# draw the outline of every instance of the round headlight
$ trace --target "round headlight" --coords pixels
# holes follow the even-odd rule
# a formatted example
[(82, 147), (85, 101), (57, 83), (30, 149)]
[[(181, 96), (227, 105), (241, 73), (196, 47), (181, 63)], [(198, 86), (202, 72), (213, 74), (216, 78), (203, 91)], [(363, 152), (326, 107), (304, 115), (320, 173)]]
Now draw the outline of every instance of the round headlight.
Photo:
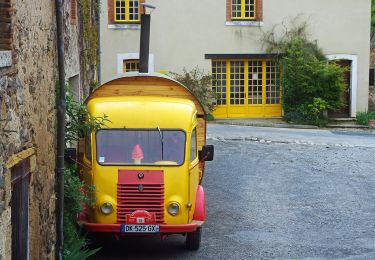
[(173, 216), (176, 216), (178, 213), (180, 209), (180, 207), (178, 203), (176, 202), (171, 202), (168, 206), (168, 213)]
[(105, 202), (107, 203), (103, 203), (100, 208), (101, 208), (101, 211), (102, 213), (107, 215), (112, 213), (113, 209), (113, 207), (111, 203)]

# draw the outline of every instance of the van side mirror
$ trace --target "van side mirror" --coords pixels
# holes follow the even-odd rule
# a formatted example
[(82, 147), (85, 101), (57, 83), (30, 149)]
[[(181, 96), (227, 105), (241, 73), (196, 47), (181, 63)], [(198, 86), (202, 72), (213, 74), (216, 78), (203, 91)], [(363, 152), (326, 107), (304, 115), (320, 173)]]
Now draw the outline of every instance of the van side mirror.
[(214, 146), (212, 145), (204, 145), (201, 151), (199, 151), (199, 161), (212, 161), (214, 157)]
[(75, 164), (77, 160), (77, 149), (75, 148), (66, 148), (64, 154), (64, 158), (65, 162), (72, 164)]

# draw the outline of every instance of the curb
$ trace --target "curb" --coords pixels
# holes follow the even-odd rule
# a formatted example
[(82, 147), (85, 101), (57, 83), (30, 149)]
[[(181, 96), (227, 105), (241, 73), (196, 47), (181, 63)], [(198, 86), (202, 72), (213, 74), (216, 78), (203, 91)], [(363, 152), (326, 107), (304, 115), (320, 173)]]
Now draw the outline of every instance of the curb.
[(280, 128), (284, 128), (303, 129), (319, 129), (319, 127), (311, 125), (304, 125), (284, 124), (267, 124), (248, 122), (232, 122), (234, 121), (226, 122), (222, 122), (212, 121), (208, 123), (211, 123), (225, 125), (249, 126), (256, 127), (263, 127)]
[(303, 140), (274, 140), (265, 138), (257, 137), (220, 137), (222, 136), (215, 137), (209, 136), (208, 135), (207, 140), (220, 141), (232, 141), (239, 142), (237, 141), (248, 142), (253, 142), (263, 144), (288, 144), (299, 145), (320, 146), (324, 146), (328, 148), (331, 147), (356, 148), (362, 148), (375, 149), (375, 145), (366, 145), (344, 144), (337, 143), (321, 142), (315, 142)]

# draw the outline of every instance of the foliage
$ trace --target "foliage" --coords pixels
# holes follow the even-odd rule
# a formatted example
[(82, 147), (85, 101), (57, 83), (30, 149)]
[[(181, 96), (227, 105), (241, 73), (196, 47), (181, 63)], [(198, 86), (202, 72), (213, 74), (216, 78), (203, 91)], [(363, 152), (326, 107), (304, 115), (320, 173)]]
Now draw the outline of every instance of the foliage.
[[(94, 187), (87, 186), (81, 181), (77, 175), (77, 166), (66, 163), (64, 171), (64, 249), (63, 253), (64, 259), (84, 259), (96, 253), (99, 249), (92, 250), (86, 249), (87, 241), (85, 237), (81, 236), (80, 232), (77, 228), (76, 221), (77, 216), (83, 209), (83, 205), (92, 205), (94, 201), (93, 196)], [(65, 145), (67, 146), (85, 135), (102, 127), (109, 121), (106, 115), (102, 117), (94, 117), (88, 113), (85, 105), (74, 100), (70, 86), (66, 83), (65, 87), (67, 91), (66, 96), (66, 134)]]
[(66, 144), (76, 141), (83, 136), (99, 129), (106, 125), (106, 123), (110, 122), (107, 115), (103, 115), (102, 117), (94, 117), (90, 114), (89, 114), (85, 105), (81, 103), (74, 100), (71, 90), (70, 91), (71, 87), (67, 84), (66, 87), (68, 89), (66, 97)]
[(287, 116), (291, 117), (290, 121), (295, 121), (303, 123), (306, 122), (316, 125), (320, 126), (325, 125), (328, 121), (323, 115), (323, 111), (327, 110), (329, 106), (328, 107), (328, 103), (324, 100), (320, 98), (314, 98), (312, 103), (310, 104), (303, 104), (296, 108), (297, 115), (288, 113)]
[(268, 52), (278, 54), (276, 60), (281, 67), (283, 72), (282, 78), (283, 96), (282, 102), (285, 116), (284, 120), (302, 123), (306, 123), (319, 125), (324, 124), (325, 119), (323, 111), (328, 109), (333, 110), (338, 109), (341, 105), (341, 93), (344, 86), (343, 75), (344, 69), (333, 63), (329, 63), (326, 59), (322, 51), (315, 42), (308, 41), (307, 28), (306, 22), (301, 25), (293, 27), (289, 31), (287, 28), (281, 37), (277, 38), (274, 29), (264, 35), (263, 40)]
[(100, 0), (79, 0), (78, 2), (80, 14), (80, 18), (82, 19), (82, 24), (84, 43), (83, 56), (85, 64), (92, 65), (98, 65), (98, 60), (99, 58), (97, 54), (98, 46), (98, 29), (93, 20), (98, 13), (100, 8), (99, 5)]
[(85, 238), (81, 236), (76, 224), (76, 217), (83, 209), (83, 204), (92, 205), (93, 203), (93, 187), (86, 187), (76, 174), (78, 168), (74, 165), (66, 165), (64, 172), (64, 243), (64, 259), (84, 259), (96, 253), (99, 249), (89, 250), (85, 248), (87, 242)]
[(370, 120), (375, 119), (375, 112), (366, 111), (364, 112), (358, 112), (356, 116), (357, 120), (357, 123), (361, 125), (368, 125)]
[(375, 26), (375, 0), (372, 0), (371, 9), (371, 32), (374, 32)]
[(189, 89), (198, 99), (201, 103), (207, 113), (211, 113), (214, 108), (213, 102), (212, 104), (213, 99), (212, 84), (212, 78), (210, 74), (205, 73), (198, 68), (194, 68), (193, 70), (189, 71), (184, 69), (182, 74), (170, 73), (173, 78), (177, 81), (181, 83)]
[(215, 118), (212, 114), (208, 114), (207, 117), (207, 121), (214, 121), (215, 119)]

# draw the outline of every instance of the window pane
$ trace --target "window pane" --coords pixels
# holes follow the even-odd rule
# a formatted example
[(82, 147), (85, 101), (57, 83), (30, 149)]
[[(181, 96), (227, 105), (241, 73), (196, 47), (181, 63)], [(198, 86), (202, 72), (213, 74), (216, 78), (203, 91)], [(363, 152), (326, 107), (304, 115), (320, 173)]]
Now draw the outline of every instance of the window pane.
[(248, 104), (262, 104), (262, 61), (249, 61), (248, 70)]
[(194, 129), (192, 133), (191, 139), (190, 156), (190, 162), (194, 160), (195, 159), (197, 154), (196, 137), (196, 129)]
[(231, 93), (235, 94), (232, 96), (231, 94), (230, 104), (242, 104), (244, 103), (244, 99), (241, 95), (239, 95), (244, 93), (244, 83), (245, 85), (244, 76), (244, 62), (242, 61), (231, 61), (230, 63), (230, 67), (231, 75), (230, 73), (231, 83)]
[(271, 61), (267, 61), (266, 64), (267, 68), (266, 79), (267, 77), (266, 84), (266, 104), (280, 104), (280, 99), (279, 97), (281, 96), (280, 79), (279, 80), (280, 74), (279, 69), (276, 63)]
[(139, 60), (124, 60), (123, 63), (123, 72), (126, 73), (126, 72), (139, 71)]
[(138, 20), (139, 18), (139, 0), (129, 0), (129, 20), (131, 21)]
[(125, 20), (125, 0), (119, 0), (115, 2), (115, 12), (116, 20), (123, 21)]
[(224, 61), (212, 61), (212, 83), (214, 94), (216, 98), (216, 105), (225, 105), (226, 103), (226, 62)]
[(162, 130), (160, 131), (156, 129), (138, 130), (115, 130), (103, 129), (98, 131), (96, 136), (97, 146), (97, 160), (99, 164), (106, 165), (116, 164), (121, 165), (133, 165), (137, 164), (142, 165), (182, 165), (184, 161), (185, 141), (185, 133), (180, 130)]

